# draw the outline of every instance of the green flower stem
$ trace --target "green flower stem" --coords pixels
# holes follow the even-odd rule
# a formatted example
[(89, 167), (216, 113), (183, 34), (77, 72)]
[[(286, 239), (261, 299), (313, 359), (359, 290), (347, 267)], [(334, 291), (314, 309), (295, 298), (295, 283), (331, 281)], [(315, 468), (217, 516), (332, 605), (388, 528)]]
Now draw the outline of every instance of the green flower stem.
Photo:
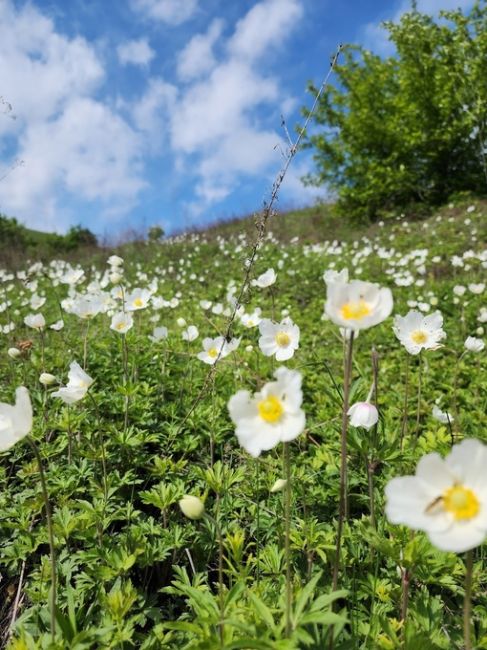
[[(374, 483), (374, 475), (377, 465), (375, 457), (375, 453), (377, 448), (378, 436), (378, 421), (373, 427), (370, 446), (370, 458), (367, 463), (367, 471), (369, 495), (370, 518), (371, 526), (376, 530), (375, 506)], [(373, 385), (372, 389), (374, 402), (377, 409), (378, 409), (378, 385), (379, 363), (379, 356), (374, 346), (372, 353)]]
[(122, 347), (123, 369), (123, 381), (126, 393), (124, 399), (124, 431), (127, 431), (128, 426), (129, 414), (129, 404), (128, 383), (129, 379), (128, 358), (128, 348), (127, 337), (126, 333), (122, 333)]
[(90, 325), (90, 320), (88, 319), (86, 323), (86, 327), (83, 340), (83, 370), (86, 370), (87, 360), (87, 355), (88, 337)]
[(340, 555), (343, 524), (348, 517), (347, 478), (347, 441), (348, 421), (349, 399), (352, 368), (354, 333), (352, 329), (349, 339), (344, 347), (345, 351), (344, 356), (344, 376), (343, 399), (341, 442), (340, 488), (339, 495), (339, 512), (337, 532), (336, 549), (332, 584), (335, 591), (338, 585), (338, 576), (340, 565)]
[(417, 400), (416, 427), (415, 432), (415, 441), (417, 442), (419, 435), (420, 423), (421, 407), (422, 385), (423, 364), (422, 353), (420, 350), (418, 358), (418, 377)]
[(291, 562), (290, 543), (291, 515), (291, 478), (290, 455), (290, 442), (285, 442), (283, 446), (283, 473), (286, 483), (283, 496), (284, 500), (285, 536), (285, 554), (286, 576), (285, 620), (285, 633), (287, 639), (291, 636), (292, 626), (291, 618), (292, 598)]
[(46, 518), (50, 551), (51, 569), (51, 601), (50, 605), (51, 613), (51, 633), (53, 643), (55, 642), (56, 628), (56, 620), (55, 616), (56, 610), (56, 561), (52, 520), (48, 492), (41, 457), (37, 446), (31, 437), (27, 435), (27, 440), (35, 456), (38, 466), (43, 497), (45, 506)]
[(255, 473), (256, 497), (256, 575), (257, 587), (260, 583), (260, 547), (261, 543), (260, 534), (260, 492), (259, 488), (260, 486), (260, 463), (259, 458), (255, 458)]
[(221, 526), (221, 498), (219, 493), (216, 494), (216, 512), (215, 521), (218, 544), (218, 571), (219, 593), (219, 597), (220, 619), (219, 626), (220, 644), (221, 648), (224, 648), (224, 626), (225, 608), (223, 586), (223, 542)]
[(473, 550), (469, 550), (466, 555), (465, 591), (464, 599), (463, 614), (464, 640), (464, 644), (465, 650), (472, 650), (471, 637), (471, 600), (472, 588), (473, 566)]
[(402, 452), (403, 446), (404, 438), (406, 431), (408, 420), (408, 411), (409, 389), (409, 378), (410, 358), (410, 354), (406, 352), (406, 368), (404, 384), (404, 395), (403, 414), (401, 423), (400, 444), (400, 448)]

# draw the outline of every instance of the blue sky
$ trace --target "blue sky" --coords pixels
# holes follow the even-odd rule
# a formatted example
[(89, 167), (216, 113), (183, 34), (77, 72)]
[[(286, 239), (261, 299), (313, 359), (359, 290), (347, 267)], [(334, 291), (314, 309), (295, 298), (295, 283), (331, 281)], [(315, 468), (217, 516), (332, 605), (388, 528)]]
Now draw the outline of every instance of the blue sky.
[[(168, 232), (258, 211), (281, 164), (285, 138), (279, 124), (283, 113), (291, 133), (300, 121), (300, 107), (313, 101), (305, 89), (309, 80), (319, 85), (327, 71), (330, 57), (339, 43), (359, 43), (383, 55), (389, 52), (385, 33), (379, 26), (381, 20), (398, 18), (410, 5), (406, 0), (35, 0), (0, 0), (0, 98), (12, 105), (11, 113), (0, 103), (0, 184), (0, 211), (40, 230), (63, 232), (79, 223), (112, 240), (130, 228), (140, 231), (158, 223)], [(294, 160), (280, 194), (280, 207), (287, 208), (311, 204), (326, 191), (303, 187), (300, 178), (313, 168), (310, 154), (302, 151)], [(441, 8), (470, 7), (473, 0), (419, 0), (418, 8), (433, 13)]]

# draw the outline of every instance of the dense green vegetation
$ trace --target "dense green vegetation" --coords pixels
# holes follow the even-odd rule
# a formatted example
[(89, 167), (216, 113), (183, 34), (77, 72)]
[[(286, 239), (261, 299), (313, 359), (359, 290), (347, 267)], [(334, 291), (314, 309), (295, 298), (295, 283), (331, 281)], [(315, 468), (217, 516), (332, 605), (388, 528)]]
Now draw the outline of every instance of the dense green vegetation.
[[(22, 439), (0, 456), (0, 633), (8, 650), (131, 648), (284, 650), (329, 647), (333, 634), (335, 650), (402, 648), (428, 650), (463, 648), (464, 554), (438, 551), (424, 535), (386, 521), (384, 487), (391, 477), (413, 473), (419, 458), (430, 451), (447, 454), (452, 444), (470, 436), (487, 442), (486, 354), (465, 351), (466, 336), (484, 337), (487, 212), (484, 203), (461, 202), (444, 207), (427, 220), (396, 218), (353, 230), (321, 207), (274, 217), (259, 252), (252, 278), (274, 267), (278, 281), (266, 290), (253, 285), (242, 300), (246, 315), (261, 307), (261, 316), (279, 322), (287, 313), (302, 330), (298, 351), (283, 365), (259, 352), (259, 331), (238, 317), (230, 330), (241, 339), (238, 348), (217, 364), (215, 376), (198, 357), (204, 337), (216, 337), (226, 330), (233, 297), (238, 294), (255, 229), (252, 220), (223, 225), (207, 232), (124, 248), (123, 296), (137, 288), (150, 290), (150, 300), (133, 314), (135, 325), (124, 334), (110, 328), (112, 313), (120, 311), (119, 279), (88, 257), (80, 267), (72, 268), (63, 260), (31, 266), (18, 274), (0, 272), (1, 402), (13, 404), (15, 387), (27, 386), (35, 409), (32, 435), (41, 453), (52, 510), (57, 572), (56, 642), (52, 642), (50, 624), (51, 562), (40, 476), (32, 448)], [(376, 429), (349, 428), (349, 516), (343, 531), (337, 591), (332, 590), (338, 511), (344, 343), (337, 326), (322, 316), (327, 289), (322, 279), (325, 270), (347, 268), (352, 276), (392, 288), (395, 314), (406, 314), (412, 306), (428, 314), (439, 308), (444, 318), (445, 346), (414, 357), (407, 353), (392, 332), (392, 318), (361, 332), (355, 343), (350, 403), (366, 400), (372, 381), (372, 351), (378, 356), (377, 405), (381, 416)], [(291, 444), (290, 580), (286, 580), (285, 492), (269, 492), (277, 479), (283, 478), (282, 443), (254, 459), (239, 446), (226, 404), (238, 390), (259, 391), (280, 364), (301, 372), (306, 428)], [(474, 551), (473, 648), (487, 648), (484, 545)], [(82, 360), (93, 383), (84, 397), (70, 406), (51, 394), (66, 382), (69, 363)], [(184, 516), (177, 503), (186, 493), (204, 500), (207, 516), (194, 521)], [(103, 310), (88, 320), (71, 313), (79, 295), (103, 302)], [(26, 315), (42, 312), (47, 328), (37, 331), (24, 325)], [(431, 415), (434, 404), (454, 415), (453, 425), (442, 424)], [(286, 634), (286, 585), (292, 589), (291, 628)], [(42, 371), (55, 375), (56, 383), (43, 385), (38, 381)], [(190, 324), (200, 331), (193, 341), (182, 338)], [(405, 620), (402, 616), (406, 583), (410, 592)], [(47, 327), (62, 318), (65, 327), (57, 332)], [(154, 327), (167, 327), (168, 337), (157, 337)], [(21, 351), (14, 359), (6, 354), (11, 346)]]
[[(338, 82), (327, 87), (320, 101), (306, 143), (313, 148), (316, 170), (306, 181), (320, 186), (325, 184), (337, 195), (339, 212), (361, 218), (384, 218), (398, 210), (416, 208), (427, 209), (445, 202), (458, 192), (469, 191), (485, 195), (487, 186), (487, 4), (478, 1), (466, 16), (460, 10), (441, 13), (438, 20), (414, 10), (402, 15), (397, 23), (384, 23), (396, 50), (392, 56), (382, 57), (361, 47), (345, 46), (335, 72)], [(316, 95), (316, 88), (310, 87), (311, 92)]]
[(93, 248), (97, 246), (97, 239), (88, 229), (81, 226), (72, 226), (64, 236), (53, 233), (47, 233), (26, 228), (14, 218), (0, 214), (0, 263), (11, 264), (21, 261), (30, 255), (38, 259), (45, 259), (57, 254), (69, 253), (80, 249)]

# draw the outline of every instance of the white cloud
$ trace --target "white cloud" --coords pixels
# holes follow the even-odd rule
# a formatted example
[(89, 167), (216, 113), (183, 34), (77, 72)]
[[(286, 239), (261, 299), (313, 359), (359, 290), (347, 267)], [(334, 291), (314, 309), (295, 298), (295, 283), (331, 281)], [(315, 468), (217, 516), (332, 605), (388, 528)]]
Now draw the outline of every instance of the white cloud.
[(198, 0), (132, 0), (132, 6), (134, 10), (149, 18), (161, 21), (171, 25), (178, 25), (190, 19), (194, 14), (198, 7)]
[(65, 229), (68, 224), (66, 214), (59, 209), (65, 200), (80, 200), (88, 202), (101, 202), (122, 213), (132, 205), (144, 184), (141, 178), (141, 136), (109, 106), (94, 98), (105, 78), (103, 66), (92, 47), (83, 39), (78, 37), (71, 39), (57, 33), (52, 22), (30, 4), (16, 10), (11, 0), (4, 0), (0, 7), (0, 86), (2, 93), (13, 105), (17, 120), (0, 120), (0, 127), (14, 144), (10, 148), (12, 158), (22, 159), (25, 164), (11, 173), (0, 185), (0, 210), (17, 217), (32, 226), (44, 229), (54, 228)]
[(157, 151), (163, 141), (168, 133), (167, 123), (167, 117), (174, 109), (177, 97), (177, 89), (174, 85), (170, 84), (159, 78), (152, 78), (149, 83), (147, 90), (137, 102), (132, 110), (133, 119), (136, 126), (140, 131), (147, 135), (150, 147), (152, 151)]
[(85, 40), (79, 37), (69, 40), (55, 32), (52, 22), (29, 4), (17, 13), (9, 0), (4, 0), (0, 5), (0, 58), (2, 62), (0, 70), (0, 86), (3, 94), (14, 107), (14, 112), (18, 119), (14, 122), (10, 120), (1, 120), (0, 129), (18, 132), (25, 124), (26, 120), (42, 121), (51, 117), (61, 110), (71, 96), (91, 93), (100, 85), (104, 77), (104, 70), (95, 53)]
[(276, 99), (278, 91), (276, 81), (261, 77), (247, 65), (234, 60), (230, 60), (217, 66), (207, 78), (189, 88), (173, 115), (172, 126), (172, 139), (174, 148), (185, 153), (201, 152), (204, 147), (224, 138), (231, 137), (239, 130), (248, 118), (246, 114), (259, 105)]
[(184, 81), (188, 81), (194, 79), (211, 70), (215, 64), (215, 60), (212, 49), (215, 43), (222, 33), (223, 25), (223, 21), (219, 19), (215, 19), (211, 24), (208, 30), (205, 34), (198, 34), (192, 38), (186, 46), (180, 53), (178, 57), (177, 70), (179, 78)]
[(284, 41), (285, 36), (302, 15), (302, 8), (298, 0), (268, 0), (257, 4), (237, 23), (235, 32), (229, 43), (229, 50), (232, 56), (253, 61), (265, 54), (269, 49), (278, 45)]
[[(277, 168), (281, 161), (276, 145), (283, 145), (281, 135), (265, 126), (257, 117), (257, 111), (266, 105), (287, 104), (288, 99), (280, 89), (277, 78), (263, 74), (262, 60), (276, 52), (285, 42), (285, 36), (290, 33), (302, 13), (299, 0), (261, 0), (236, 25), (234, 32), (222, 47), (226, 55), (219, 61), (214, 61), (211, 46), (205, 62), (213, 61), (213, 67), (184, 89), (171, 114), (171, 143), (174, 151), (181, 156), (191, 156), (192, 168), (197, 177), (195, 188), (197, 195), (208, 204), (221, 201), (243, 177), (261, 176), (273, 165)], [(211, 41), (211, 30), (201, 38)], [(213, 34), (219, 34), (220, 28), (213, 27)]]
[(122, 65), (132, 64), (133, 65), (144, 66), (148, 65), (155, 55), (155, 51), (149, 46), (147, 39), (141, 38), (142, 39), (128, 41), (119, 45), (117, 48), (117, 55)]

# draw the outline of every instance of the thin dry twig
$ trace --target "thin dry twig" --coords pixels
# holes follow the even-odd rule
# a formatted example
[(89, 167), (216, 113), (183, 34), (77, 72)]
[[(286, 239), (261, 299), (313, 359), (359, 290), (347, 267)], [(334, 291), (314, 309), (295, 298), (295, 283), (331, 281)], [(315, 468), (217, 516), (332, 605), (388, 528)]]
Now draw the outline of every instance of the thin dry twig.
[[(312, 106), (307, 115), (303, 125), (299, 130), (296, 140), (292, 143), (283, 119), (283, 127), (290, 142), (284, 164), (278, 173), (272, 186), (269, 200), (264, 202), (263, 209), (257, 217), (255, 223), (257, 231), (257, 235), (245, 264), (245, 274), (234, 303), (232, 312), (228, 319), (224, 334), (226, 341), (230, 339), (233, 325), (245, 294), (248, 290), (257, 253), (265, 237), (267, 224), (270, 218), (275, 214), (274, 205), (278, 198), (279, 191), (290, 165), (298, 150), (299, 146), (317, 106), (321, 96), (336, 65), (343, 47), (340, 43), (331, 60), (330, 67), (316, 95)], [(182, 422), (181, 427), (185, 424), (207, 392), (208, 387), (214, 378), (222, 355), (223, 346), (214, 363), (208, 372), (202, 387)]]

